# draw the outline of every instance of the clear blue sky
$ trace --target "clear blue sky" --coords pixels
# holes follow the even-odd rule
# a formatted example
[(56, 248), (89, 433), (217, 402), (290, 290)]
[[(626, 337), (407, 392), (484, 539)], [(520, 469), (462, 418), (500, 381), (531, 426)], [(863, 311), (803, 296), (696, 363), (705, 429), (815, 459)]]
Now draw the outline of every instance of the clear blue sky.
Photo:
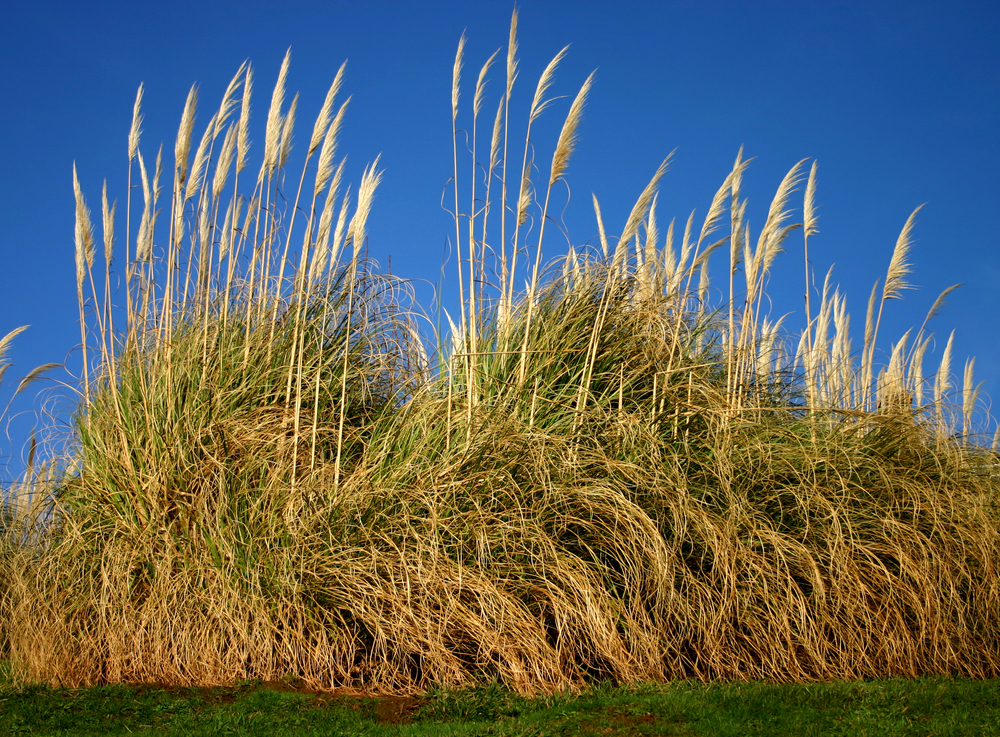
[[(972, 354), (985, 391), (1000, 399), (1000, 238), (996, 227), (1000, 192), (1000, 5), (994, 2), (608, 2), (524, 0), (520, 5), (521, 80), (511, 110), (525, 116), (538, 74), (565, 44), (572, 44), (553, 92), (572, 96), (592, 69), (598, 71), (567, 177), (573, 194), (565, 215), (573, 243), (595, 242), (590, 192), (598, 194), (610, 231), (619, 231), (635, 198), (666, 154), (677, 151), (660, 191), (659, 219), (684, 218), (696, 207), (702, 216), (741, 146), (755, 159), (745, 180), (751, 225), (762, 225), (772, 194), (786, 171), (801, 158), (819, 159), (819, 234), (810, 244), (819, 278), (835, 262), (835, 279), (848, 294), (854, 323), (860, 328), (871, 283), (883, 278), (897, 235), (913, 208), (926, 202), (915, 231), (913, 290), (891, 305), (882, 334), (892, 340), (919, 323), (940, 290), (964, 282), (932, 326), (940, 341), (925, 370), (933, 371), (948, 333), (955, 327), (956, 370)], [(439, 203), (451, 170), (450, 107), (451, 66), (460, 34), (468, 31), (466, 78), (469, 85), (490, 52), (505, 46), (512, 2), (243, 2), (7, 2), (0, 18), (0, 139), (4, 144), (0, 182), (0, 334), (29, 323), (10, 353), (15, 365), (0, 393), (5, 401), (17, 377), (41, 362), (79, 363), (73, 248), (72, 162), (95, 211), (105, 177), (112, 197), (125, 201), (126, 140), (136, 88), (145, 82), (143, 151), (150, 161), (161, 140), (170, 153), (189, 85), (200, 83), (202, 126), (240, 63), (249, 59), (256, 70), (254, 161), (260, 160), (267, 103), (284, 52), (293, 49), (289, 89), (301, 91), (298, 142), (302, 146), (330, 82), (343, 60), (348, 61), (344, 92), (353, 96), (341, 140), (351, 182), (378, 153), (386, 173), (369, 222), (370, 254), (397, 274), (436, 282), (452, 222)], [(771, 279), (776, 314), (797, 310), (786, 322), (799, 330), (802, 307), (801, 237), (793, 236)], [(570, 100), (562, 100), (536, 132), (540, 161), (547, 160)], [(24, 419), (12, 425), (10, 442), (0, 441), (0, 455), (19, 454), (30, 424)], [(490, 90), (502, 88), (499, 68)]]

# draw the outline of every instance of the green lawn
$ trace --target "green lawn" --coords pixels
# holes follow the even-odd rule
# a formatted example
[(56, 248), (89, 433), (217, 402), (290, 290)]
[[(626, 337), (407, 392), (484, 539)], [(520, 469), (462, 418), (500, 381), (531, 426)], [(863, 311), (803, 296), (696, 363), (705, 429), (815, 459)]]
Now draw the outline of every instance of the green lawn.
[(435, 691), (418, 698), (368, 698), (303, 692), (291, 684), (244, 684), (228, 688), (197, 689), (118, 685), (83, 689), (0, 686), (0, 734), (74, 735), (582, 735), (1000, 735), (1000, 682), (926, 678), (921, 679), (798, 685), (681, 682), (634, 687), (600, 687), (582, 694), (525, 699), (495, 686), (465, 691)]

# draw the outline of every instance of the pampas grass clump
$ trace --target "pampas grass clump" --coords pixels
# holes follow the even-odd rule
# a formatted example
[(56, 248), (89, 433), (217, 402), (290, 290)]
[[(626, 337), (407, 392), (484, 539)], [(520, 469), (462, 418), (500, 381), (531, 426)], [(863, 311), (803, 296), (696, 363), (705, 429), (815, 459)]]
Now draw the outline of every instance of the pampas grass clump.
[[(476, 139), (491, 57), (474, 88), (470, 139), (484, 178), (465, 180), (457, 147), (464, 37), (453, 77), (454, 205), (461, 313), (429, 351), (406, 283), (380, 273), (365, 251), (366, 224), (381, 174), (373, 163), (351, 195), (335, 148), (344, 113), (338, 74), (313, 127), (298, 185), (284, 190), (298, 97), (286, 107), (287, 56), (272, 96), (261, 168), (247, 171), (251, 68), (240, 68), (199, 140), (194, 137), (195, 91), (184, 108), (171, 171), (141, 155), (141, 87), (129, 136), (130, 182), (136, 176), (143, 202), (125, 201), (124, 310), (111, 303), (115, 208), (102, 196), (104, 263), (98, 264), (91, 215), (77, 177), (77, 270), (84, 363), (81, 398), (69, 452), (30, 465), (6, 522), (1, 626), (13, 668), (22, 678), (76, 686), (121, 681), (203, 685), (297, 676), (314, 688), (401, 692), (493, 680), (525, 693), (578, 687), (588, 682), (712, 678), (800, 680), (946, 674), (1000, 676), (998, 454), (970, 440), (976, 398), (969, 364), (958, 404), (952, 404), (951, 341), (932, 381), (923, 379), (926, 327), (897, 341), (885, 366), (875, 365), (883, 307), (906, 286), (912, 216), (896, 244), (884, 284), (872, 291), (861, 352), (853, 350), (845, 299), (829, 285), (806, 301), (806, 324), (798, 335), (766, 316), (764, 288), (772, 261), (798, 229), (807, 241), (816, 231), (816, 171), (797, 166), (782, 180), (758, 238), (752, 240), (739, 187), (747, 164), (740, 154), (700, 225), (689, 218), (682, 234), (656, 224), (656, 192), (666, 161), (642, 192), (617, 240), (608, 235), (595, 197), (601, 246), (544, 259), (542, 245), (554, 188), (567, 172), (592, 77), (573, 100), (546, 173), (531, 166), (531, 125), (549, 105), (548, 90), (563, 52), (545, 69), (532, 101), (522, 155), (508, 128), (510, 95), (518, 70), (515, 13), (506, 60), (506, 80), (488, 145)], [(709, 258), (718, 249), (730, 252), (722, 305), (710, 305)], [(803, 223), (791, 222), (792, 197), (804, 181)], [(171, 189), (166, 223), (157, 209), (164, 181)]]

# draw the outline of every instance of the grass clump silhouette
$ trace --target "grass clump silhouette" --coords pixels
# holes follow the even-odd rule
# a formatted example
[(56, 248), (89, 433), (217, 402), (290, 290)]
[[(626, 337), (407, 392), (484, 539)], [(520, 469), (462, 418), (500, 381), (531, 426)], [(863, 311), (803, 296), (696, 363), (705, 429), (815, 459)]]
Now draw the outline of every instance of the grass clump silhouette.
[[(212, 684), (295, 675), (313, 687), (399, 692), (493, 680), (524, 693), (572, 688), (594, 680), (633, 681), (682, 677), (793, 680), (935, 674), (996, 677), (1000, 673), (998, 455), (970, 439), (976, 396), (968, 363), (958, 409), (952, 412), (951, 341), (931, 383), (920, 369), (930, 338), (925, 327), (895, 343), (888, 363), (877, 371), (875, 349), (883, 307), (904, 289), (912, 216), (896, 244), (884, 286), (871, 292), (861, 355), (855, 359), (844, 298), (827, 283), (797, 340), (763, 310), (768, 269), (792, 231), (790, 198), (804, 177), (798, 164), (781, 183), (756, 244), (751, 239), (739, 188), (747, 164), (740, 153), (699, 230), (692, 215), (680, 236), (656, 226), (656, 192), (666, 161), (640, 195), (617, 242), (608, 236), (595, 198), (601, 245), (543, 261), (542, 245), (553, 189), (564, 176), (592, 78), (584, 82), (559, 136), (549, 172), (536, 182), (530, 127), (545, 108), (560, 52), (538, 81), (519, 158), (509, 121), (509, 99), (518, 70), (515, 13), (506, 60), (506, 78), (485, 163), (477, 160), (476, 134), (491, 57), (477, 78), (470, 141), (482, 180), (461, 176), (457, 145), (463, 37), (453, 71), (454, 207), (462, 312), (430, 362), (405, 283), (379, 274), (362, 249), (379, 174), (377, 163), (364, 170), (354, 207), (335, 148), (345, 106), (335, 113), (339, 73), (312, 130), (297, 191), (287, 207), (282, 187), (298, 100), (285, 109), (286, 56), (267, 118), (264, 161), (255, 180), (246, 176), (251, 69), (240, 68), (197, 146), (192, 146), (196, 92), (189, 96), (176, 142), (169, 224), (157, 223), (163, 158), (150, 168), (139, 151), (141, 87), (129, 140), (130, 170), (138, 170), (143, 198), (136, 228), (126, 201), (125, 325), (110, 299), (114, 210), (103, 197), (105, 268), (96, 267), (90, 214), (76, 179), (78, 288), (84, 359), (83, 388), (71, 451), (31, 467), (16, 489), (4, 563), (3, 632), (15, 671), (25, 678), (76, 685), (123, 681)], [(709, 257), (728, 245), (728, 300), (710, 305)], [(815, 231), (815, 165), (806, 179), (802, 229), (806, 244)], [(154, 234), (168, 232), (163, 259), (154, 258)]]

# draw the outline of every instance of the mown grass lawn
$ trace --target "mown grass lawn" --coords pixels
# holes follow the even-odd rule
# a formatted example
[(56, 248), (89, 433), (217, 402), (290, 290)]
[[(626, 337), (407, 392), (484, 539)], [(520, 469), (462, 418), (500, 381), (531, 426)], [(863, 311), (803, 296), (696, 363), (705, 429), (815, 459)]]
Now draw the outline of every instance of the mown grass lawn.
[(318, 693), (301, 689), (294, 683), (244, 683), (233, 687), (185, 688), (116, 685), (82, 689), (18, 686), (6, 681), (0, 686), (0, 734), (67, 735), (600, 735), (1000, 735), (1000, 680), (925, 679), (780, 685), (757, 682), (700, 683), (692, 681), (625, 687), (599, 687), (586, 692), (528, 699), (496, 686), (460, 691), (435, 690), (419, 697), (369, 697)]

